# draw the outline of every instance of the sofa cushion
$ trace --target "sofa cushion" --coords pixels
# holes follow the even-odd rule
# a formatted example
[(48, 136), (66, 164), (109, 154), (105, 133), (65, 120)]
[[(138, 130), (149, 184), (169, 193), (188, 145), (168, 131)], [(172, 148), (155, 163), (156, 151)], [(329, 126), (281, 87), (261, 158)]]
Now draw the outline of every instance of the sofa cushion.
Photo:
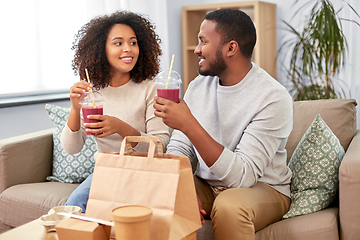
[(42, 182), (40, 183), (19, 184), (6, 189), (0, 195), (0, 204), (1, 220), (4, 224), (12, 227), (16, 227), (38, 218), (48, 212), (53, 207), (61, 205), (64, 205), (67, 199), (79, 184), (68, 184), (57, 182)]
[(326, 99), (324, 100), (298, 101), (294, 101), (293, 106), (293, 110), (294, 114), (293, 119), (293, 129), (288, 139), (286, 146), (288, 156), (287, 160), (289, 161), (297, 145), (317, 114), (320, 114), (322, 118), (337, 137), (344, 149), (346, 151), (357, 129), (356, 122), (356, 108), (357, 102), (353, 99)]
[(256, 231), (255, 240), (303, 240), (307, 239), (326, 240), (339, 240), (338, 221), (338, 208), (334, 207), (335, 208), (328, 208), (321, 211), (288, 219), (285, 219), (272, 224), (261, 230), (257, 232)]
[(285, 214), (283, 218), (288, 218), (318, 211), (329, 206), (335, 197), (338, 190), (339, 181), (338, 177), (340, 162), (344, 156), (345, 152), (338, 139), (318, 114), (300, 141), (292, 156), (289, 163), (289, 167), (293, 174), (290, 185), (291, 189), (291, 203), (289, 211)]
[(12, 227), (6, 225), (1, 222), (0, 223), (0, 234), (1, 234), (12, 229)]
[(47, 176), (51, 174), (53, 154), (52, 145), (52, 139), (53, 129), (49, 129), (40, 131), (0, 140), (0, 193), (7, 188), (17, 184), (20, 184), (34, 182), (44, 182)]
[(94, 164), (95, 163), (94, 156), (95, 152), (97, 151), (94, 137), (89, 135), (88, 135), (83, 148), (79, 153), (72, 155), (67, 154), (65, 150), (62, 147), (60, 141), (60, 137), (63, 129), (67, 121), (69, 115), (70, 109), (62, 107), (49, 104), (46, 104), (45, 107), (48, 113), (50, 118), (56, 126), (53, 133), (53, 165), (52, 176), (49, 176), (45, 179), (52, 181), (56, 181), (70, 183), (81, 183), (89, 175), (93, 172)]

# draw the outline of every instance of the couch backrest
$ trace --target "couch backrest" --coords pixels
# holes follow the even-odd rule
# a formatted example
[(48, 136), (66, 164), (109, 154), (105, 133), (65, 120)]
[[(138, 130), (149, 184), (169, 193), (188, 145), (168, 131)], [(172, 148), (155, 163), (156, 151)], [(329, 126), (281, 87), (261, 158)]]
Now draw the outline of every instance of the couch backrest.
[(338, 138), (341, 144), (346, 151), (357, 129), (356, 120), (356, 108), (357, 102), (353, 99), (327, 99), (325, 100), (298, 101), (294, 101), (293, 106), (294, 115), (293, 118), (293, 129), (290, 135), (286, 146), (287, 152), (287, 161), (289, 161), (295, 149), (301, 138), (312, 122), (318, 113), (321, 117)]

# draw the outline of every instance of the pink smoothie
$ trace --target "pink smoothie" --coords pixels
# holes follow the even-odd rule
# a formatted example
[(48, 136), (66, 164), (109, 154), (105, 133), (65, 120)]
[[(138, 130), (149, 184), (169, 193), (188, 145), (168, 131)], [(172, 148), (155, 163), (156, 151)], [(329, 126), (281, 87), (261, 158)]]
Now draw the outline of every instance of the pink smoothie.
[[(103, 106), (98, 106), (94, 107), (82, 107), (82, 111), (85, 123), (95, 123), (100, 122), (100, 120), (90, 119), (87, 118), (88, 115), (103, 115)], [(88, 133), (87, 131), (87, 135), (98, 135), (96, 134)]]
[(158, 87), (157, 91), (157, 95), (160, 97), (165, 98), (169, 100), (171, 100), (176, 103), (179, 103), (179, 89), (159, 89)]

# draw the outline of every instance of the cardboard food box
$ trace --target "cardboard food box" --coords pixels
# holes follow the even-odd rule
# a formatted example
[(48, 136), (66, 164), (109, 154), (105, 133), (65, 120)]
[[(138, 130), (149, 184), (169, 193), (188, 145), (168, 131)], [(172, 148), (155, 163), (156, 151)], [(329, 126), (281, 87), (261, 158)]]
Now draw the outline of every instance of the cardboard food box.
[(55, 227), (59, 240), (110, 240), (110, 234), (111, 226), (103, 225), (96, 222), (85, 221), (79, 219), (69, 218), (58, 223)]

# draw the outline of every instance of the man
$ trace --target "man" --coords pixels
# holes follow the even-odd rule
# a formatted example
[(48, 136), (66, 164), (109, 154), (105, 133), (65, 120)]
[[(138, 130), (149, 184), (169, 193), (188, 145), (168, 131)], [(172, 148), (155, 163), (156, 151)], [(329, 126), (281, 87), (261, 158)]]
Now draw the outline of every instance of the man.
[(191, 160), (197, 157), (198, 163), (194, 178), (202, 220), (211, 218), (216, 239), (255, 239), (255, 232), (280, 219), (288, 210), (290, 203), (290, 188), (291, 170), (287, 167), (285, 145), (292, 128), (292, 99), (286, 89), (257, 65), (250, 61), (256, 40), (256, 31), (252, 21), (244, 12), (232, 9), (222, 9), (208, 13), (201, 25), (198, 36), (199, 43), (194, 52), (199, 58), (199, 76), (190, 83), (183, 100), (178, 104), (155, 96), (155, 115), (163, 118), (164, 123), (174, 130), (166, 153), (188, 156)]

